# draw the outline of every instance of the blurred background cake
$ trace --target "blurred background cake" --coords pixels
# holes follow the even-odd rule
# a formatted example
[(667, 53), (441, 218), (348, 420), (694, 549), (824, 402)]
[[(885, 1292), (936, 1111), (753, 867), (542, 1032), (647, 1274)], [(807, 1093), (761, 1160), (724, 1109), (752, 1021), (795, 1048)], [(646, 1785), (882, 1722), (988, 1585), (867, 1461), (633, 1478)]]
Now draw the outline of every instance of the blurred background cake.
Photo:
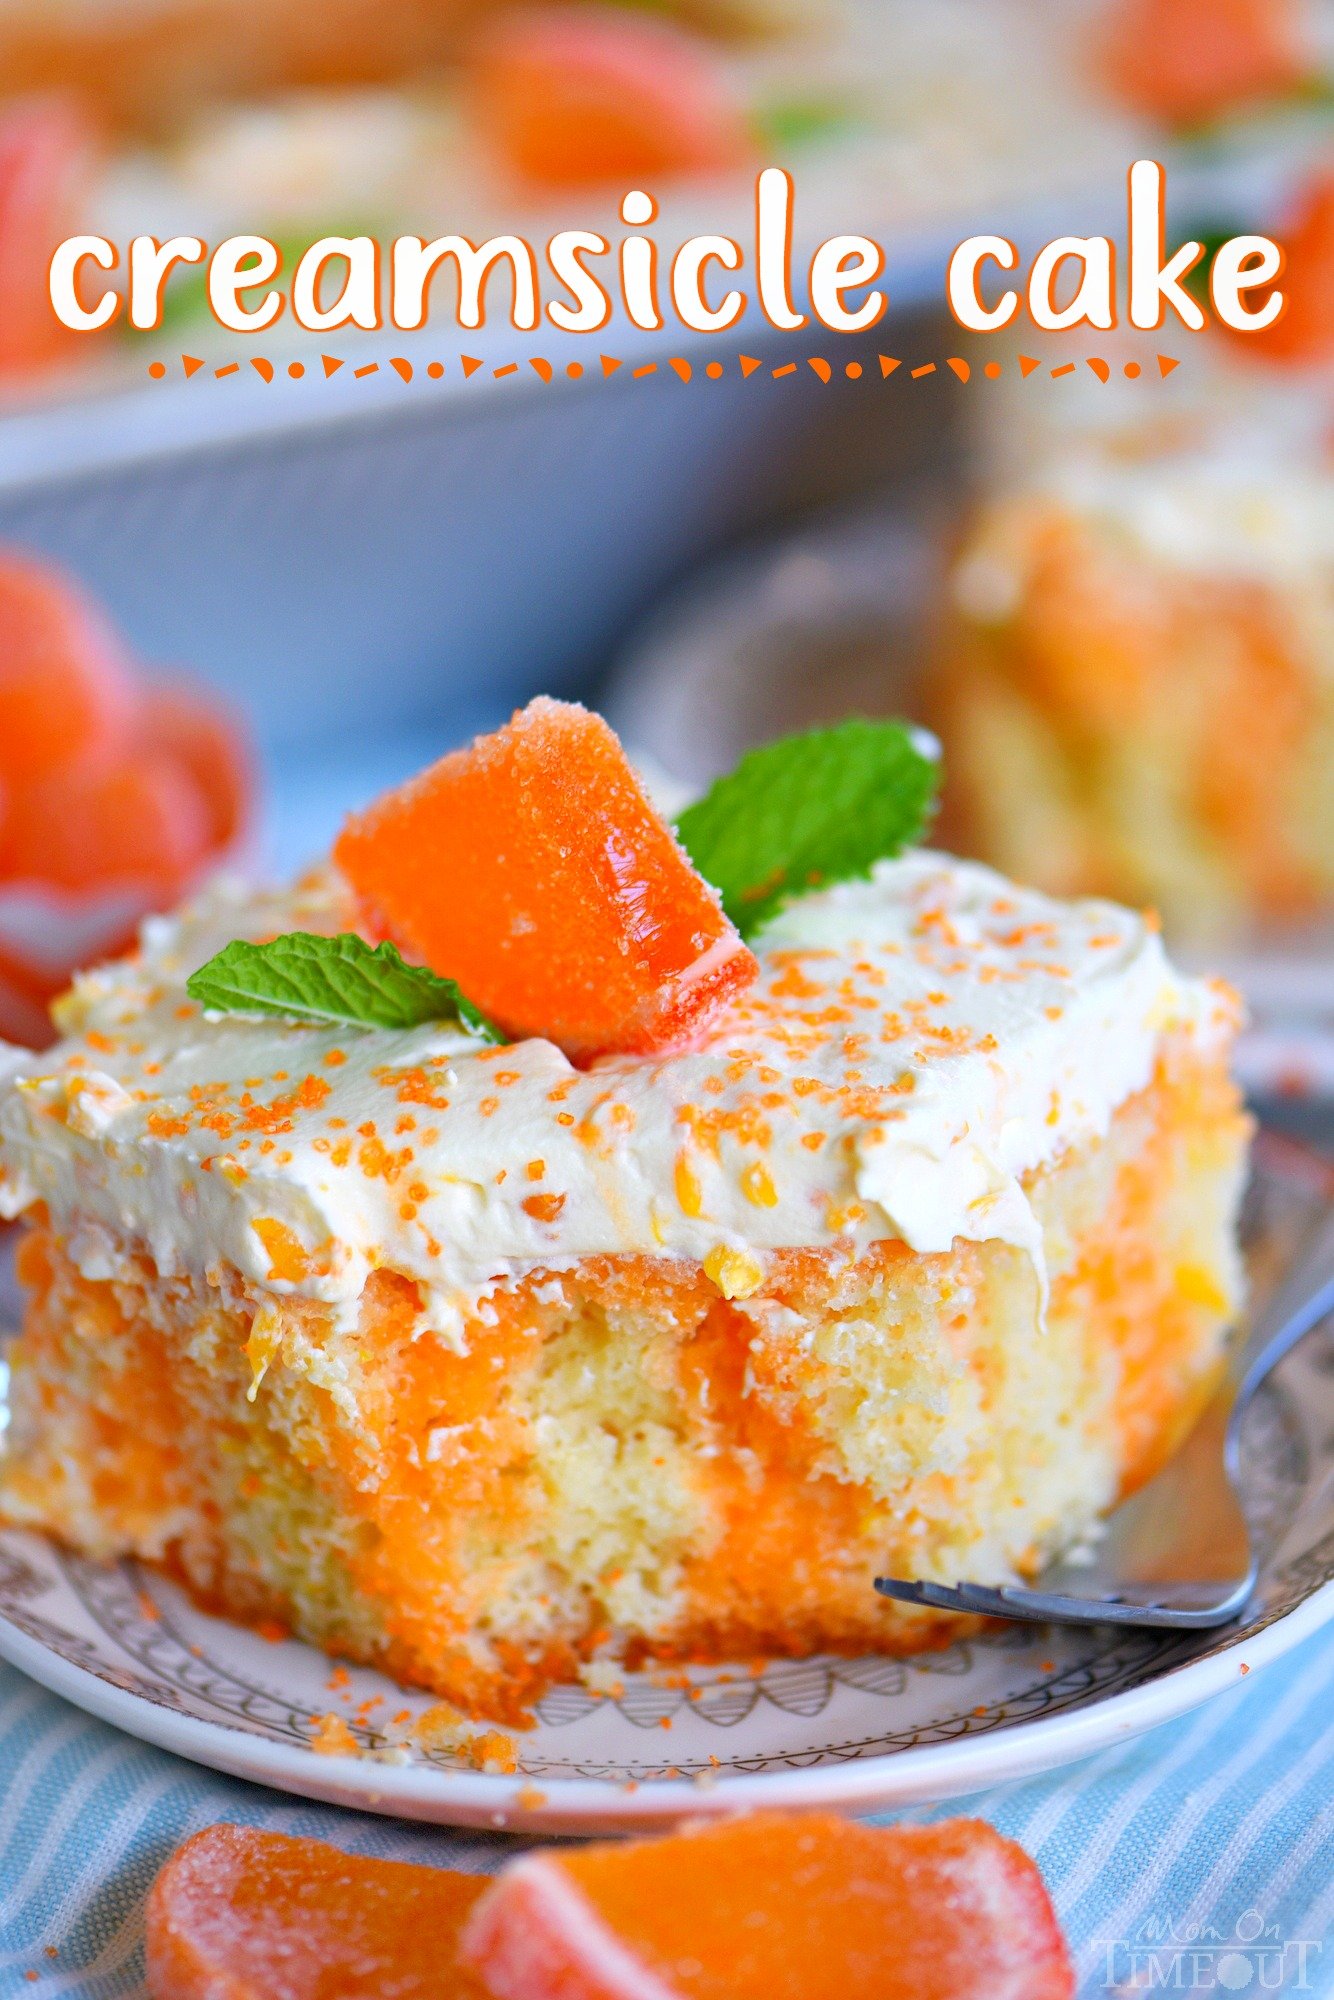
[(1104, 384), (1082, 362), (1066, 396), (1038, 399), (1025, 423), (1018, 370), (990, 413), (980, 497), (962, 525), (950, 563), (927, 695), (952, 754), (951, 833), (1027, 879), (1156, 904), (1176, 937), (1215, 944), (1310, 923), (1334, 900), (1334, 179), (1311, 185), (1284, 230), (1293, 303), (1271, 334), (1216, 342), (1144, 394), (1142, 372), (1157, 378), (1159, 339), (1110, 337), (1112, 380)]

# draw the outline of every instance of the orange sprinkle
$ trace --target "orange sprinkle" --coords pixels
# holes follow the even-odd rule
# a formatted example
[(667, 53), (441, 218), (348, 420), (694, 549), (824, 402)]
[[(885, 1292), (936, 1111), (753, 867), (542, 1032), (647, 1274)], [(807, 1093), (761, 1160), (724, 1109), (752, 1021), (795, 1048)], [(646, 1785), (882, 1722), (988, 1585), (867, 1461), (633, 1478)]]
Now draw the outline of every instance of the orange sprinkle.
[(191, 1130), (191, 1120), (188, 1115), (172, 1114), (155, 1112), (149, 1114), (145, 1122), (147, 1132), (154, 1137), (163, 1139), (184, 1136)]
[(359, 1755), (359, 1746), (355, 1737), (345, 1722), (335, 1714), (329, 1713), (323, 1716), (310, 1740), (310, 1747), (317, 1754), (325, 1756)]
[(703, 1212), (703, 1198), (702, 1187), (686, 1153), (682, 1151), (677, 1156), (674, 1171), (674, 1181), (677, 1200), (682, 1212), (690, 1218), (699, 1218)]
[(540, 1193), (525, 1197), (521, 1205), (525, 1212), (542, 1223), (554, 1223), (559, 1216), (566, 1202), (566, 1194)]

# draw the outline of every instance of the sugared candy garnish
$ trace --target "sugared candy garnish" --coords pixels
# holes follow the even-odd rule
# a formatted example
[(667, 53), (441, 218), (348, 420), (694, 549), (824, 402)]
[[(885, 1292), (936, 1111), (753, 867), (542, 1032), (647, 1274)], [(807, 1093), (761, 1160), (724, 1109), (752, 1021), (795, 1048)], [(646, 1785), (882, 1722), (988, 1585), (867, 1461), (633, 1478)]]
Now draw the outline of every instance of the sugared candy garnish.
[(1109, 19), (1107, 62), (1111, 83), (1134, 108), (1174, 125), (1189, 125), (1238, 111), (1293, 92), (1301, 85), (1312, 65), (1303, 45), (1302, 14), (1297, 0), (1118, 0)]
[(87, 351), (89, 336), (71, 333), (53, 313), (47, 280), (53, 253), (62, 240), (87, 224), (80, 212), (92, 178), (95, 145), (88, 119), (73, 97), (39, 95), (14, 99), (0, 111), (0, 376), (26, 374)]
[(7, 551), (0, 561), (0, 880), (79, 893), (133, 885), (164, 901), (175, 898), (206, 859), (233, 845), (248, 818), (251, 784), (243, 732), (225, 709), (180, 684), (142, 686), (126, 649), (101, 613), (71, 578), (27, 555)]
[(1070, 2000), (1074, 1981), (1068, 1952), (1037, 1867), (1022, 1850), (979, 1820), (879, 1829), (827, 1817), (768, 1814), (691, 1829), (660, 1840), (528, 1854), (509, 1865), (480, 1901), (463, 1935), (462, 1952), (498, 2000)]
[(476, 44), (471, 74), (474, 113), (481, 137), (516, 177), (543, 186), (613, 185), (619, 188), (663, 176), (716, 171), (746, 161), (753, 145), (742, 113), (706, 48), (676, 25), (606, 8), (558, 6), (527, 9), (507, 16)]
[(171, 684), (145, 690), (135, 728), (136, 741), (149, 753), (170, 759), (190, 777), (204, 804), (209, 823), (210, 847), (221, 850), (232, 844), (244, 830), (251, 804), (253, 781), (243, 728), (237, 719), (213, 698), (205, 698), (189, 687)]
[(421, 1866), (349, 1856), (323, 1843), (240, 1826), (216, 1825), (196, 1834), (175, 1852), (156, 1878), (147, 1909), (148, 1987), (155, 2000), (354, 2000), (480, 2000), (486, 1989), (454, 1960), (458, 1932), (484, 1886), (484, 1878)]
[(6, 821), (2, 857), (6, 876), (71, 892), (134, 885), (155, 891), (165, 901), (181, 889), (212, 849), (208, 804), (186, 769), (164, 753), (144, 751), (133, 742), (119, 751), (60, 766), (16, 796)]
[[(1285, 296), (1285, 308), (1270, 328), (1234, 335), (1233, 347), (1260, 361), (1300, 367), (1327, 363), (1334, 354), (1334, 168), (1317, 175), (1302, 192), (1281, 234), (1285, 254), (1283, 270), (1277, 282)], [(1268, 296), (1261, 291), (1250, 298), (1251, 309), (1258, 309)]]
[(369, 926), (392, 939), (408, 958), (456, 981), (475, 1006), (513, 1036), (545, 1036), (578, 1060), (609, 1052), (649, 1053), (687, 1038), (755, 977), (757, 964), (654, 806), (607, 723), (581, 707), (539, 698), (498, 731), (449, 756), (346, 823), (334, 856), (363, 901)]
[(134, 687), (125, 653), (104, 618), (69, 579), (35, 559), (8, 551), (0, 553), (0, 782), (8, 792), (55, 769), (127, 740), (134, 709)]

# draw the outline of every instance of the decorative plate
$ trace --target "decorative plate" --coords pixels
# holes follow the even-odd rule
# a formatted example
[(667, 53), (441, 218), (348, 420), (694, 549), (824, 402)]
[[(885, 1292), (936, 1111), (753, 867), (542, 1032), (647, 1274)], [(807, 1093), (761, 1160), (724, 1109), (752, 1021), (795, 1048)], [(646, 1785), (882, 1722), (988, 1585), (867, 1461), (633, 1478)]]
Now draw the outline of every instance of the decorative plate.
[[(1334, 1321), (1296, 1348), (1250, 1409), (1244, 1444), (1263, 1573), (1245, 1617), (1218, 1633), (1181, 1634), (1007, 1625), (941, 1651), (907, 1658), (815, 1659), (713, 1671), (637, 1674), (603, 1695), (579, 1685), (557, 1687), (540, 1705), (534, 1729), (511, 1736), (518, 1767), (507, 1775), (477, 1770), (465, 1750), (403, 1753), (389, 1742), (431, 1699), (367, 1670), (340, 1667), (303, 1643), (270, 1640), (197, 1611), (174, 1587), (132, 1564), (100, 1568), (20, 1531), (0, 1531), (0, 1654), (80, 1707), (146, 1740), (207, 1765), (297, 1793), (380, 1812), (480, 1827), (593, 1833), (744, 1806), (830, 1804), (862, 1809), (948, 1797), (1057, 1766), (1168, 1719), (1232, 1685), (1334, 1617)], [(1257, 1292), (1273, 1281), (1334, 1191), (1334, 1171), (1303, 1150), (1264, 1135), (1244, 1221)], [(351, 1730), (360, 1754), (318, 1755), (311, 1741), (331, 1712)]]

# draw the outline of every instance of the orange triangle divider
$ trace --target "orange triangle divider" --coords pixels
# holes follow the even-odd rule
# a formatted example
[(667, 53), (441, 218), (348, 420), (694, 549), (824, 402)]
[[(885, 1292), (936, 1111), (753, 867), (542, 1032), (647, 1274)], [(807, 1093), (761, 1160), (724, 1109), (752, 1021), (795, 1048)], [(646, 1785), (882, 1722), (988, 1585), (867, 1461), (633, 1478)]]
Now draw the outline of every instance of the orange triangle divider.
[(808, 357), (808, 364), (821, 381), (827, 385), (832, 375), (832, 369), (830, 363), (822, 357)]
[(754, 357), (741, 353), (738, 357), (743, 378), (747, 378), (762, 365), (760, 358)]
[(344, 365), (343, 359), (325, 355), (321, 356), (324, 373), (327, 378)]
[(688, 360), (679, 357), (669, 359), (669, 365), (683, 383), (688, 383), (692, 378), (692, 367)]
[(608, 377), (622, 365), (620, 360), (604, 354), (600, 357), (601, 365), (604, 377)]
[(413, 378), (413, 366), (410, 360), (403, 357), (391, 357), (390, 365), (405, 383), (410, 383)]
[(189, 379), (205, 365), (203, 359), (182, 353), (181, 359), (185, 378)]
[(483, 359), (464, 354), (460, 356), (461, 363), (465, 379), (469, 378), (479, 369), (483, 366)]
[(1179, 360), (1159, 353), (1157, 358), (1160, 376), (1164, 378), (1180, 365)]
[(552, 362), (542, 357), (530, 357), (529, 364), (544, 383), (548, 383), (552, 380), (554, 372)]
[(1038, 358), (1020, 354), (1018, 358), (1022, 377), (1025, 379), (1042, 364)]
[(1105, 384), (1110, 379), (1110, 365), (1106, 360), (1100, 357), (1086, 357), (1087, 365), (1099, 380)]
[(962, 383), (967, 383), (971, 376), (971, 368), (967, 360), (961, 357), (948, 357), (946, 365)]
[(887, 378), (897, 369), (901, 366), (901, 360), (881, 354), (879, 360), (882, 378)]

